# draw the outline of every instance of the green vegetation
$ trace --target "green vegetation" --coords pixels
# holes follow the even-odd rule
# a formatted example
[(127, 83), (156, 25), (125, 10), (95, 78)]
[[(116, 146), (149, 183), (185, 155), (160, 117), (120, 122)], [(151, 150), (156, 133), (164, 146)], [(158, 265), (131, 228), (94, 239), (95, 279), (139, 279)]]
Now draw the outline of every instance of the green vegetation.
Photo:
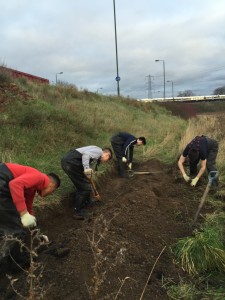
[(195, 231), (194, 236), (185, 238), (179, 240), (174, 247), (173, 252), (178, 261), (184, 270), (191, 274), (195, 275), (204, 274), (208, 272), (214, 272), (225, 273), (225, 249), (223, 231), (223, 225), (225, 220), (225, 216), (222, 212), (218, 214), (210, 215), (207, 217), (202, 229), (199, 231)]
[[(46, 173), (55, 171), (62, 179), (63, 189), (59, 189), (47, 202), (57, 204), (65, 193), (69, 193), (73, 187), (61, 168), (60, 160), (64, 153), (73, 148), (94, 144), (101, 147), (110, 146), (109, 138), (117, 131), (127, 131), (137, 136), (146, 136), (148, 145), (136, 149), (134, 159), (139, 160), (145, 160), (156, 158), (170, 164), (175, 162), (179, 151), (191, 136), (208, 132), (219, 140), (221, 149), (225, 149), (224, 134), (223, 126), (224, 122), (223, 117), (217, 120), (207, 119), (202, 123), (202, 119), (188, 122), (174, 115), (163, 107), (153, 103), (143, 103), (132, 100), (115, 97), (110, 97), (89, 92), (85, 90), (79, 91), (75, 86), (67, 85), (50, 86), (43, 84), (37, 84), (29, 82), (23, 78), (16, 81), (8, 80), (0, 71), (0, 134), (1, 138), (0, 149), (0, 161), (9, 161), (32, 166)], [(196, 230), (193, 236), (179, 240), (173, 247), (173, 252), (177, 262), (182, 268), (193, 276), (200, 274), (206, 276), (200, 282), (194, 277), (194, 284), (191, 276), (191, 283), (186, 283), (183, 278), (178, 285), (168, 285), (168, 294), (171, 299), (209, 299), (220, 300), (225, 299), (225, 293), (221, 280), (225, 265), (224, 213), (222, 201), (211, 199), (210, 206), (215, 202), (216, 211), (214, 215), (208, 215), (205, 222), (200, 230)], [(221, 151), (218, 158), (220, 178), (225, 178), (225, 168), (224, 151)], [(111, 164), (100, 167), (100, 176)], [(40, 205), (42, 201), (35, 201), (36, 206)], [(204, 127), (205, 132), (201, 132)]]
[[(108, 97), (85, 91), (79, 91), (75, 86), (65, 85), (51, 86), (43, 84), (36, 84), (21, 78), (16, 81), (18, 92), (1, 106), (0, 123), (0, 133), (1, 137), (0, 150), (0, 160), (13, 162), (32, 166), (43, 172), (56, 172), (62, 178), (64, 189), (60, 189), (53, 197), (57, 202), (66, 191), (72, 188), (70, 183), (61, 168), (61, 157), (70, 149), (93, 144), (101, 147), (110, 146), (110, 138), (116, 131), (128, 131), (137, 136), (147, 136), (147, 147), (135, 150), (135, 158), (141, 160), (156, 157), (167, 162), (173, 161), (177, 154), (179, 141), (186, 127), (186, 121), (173, 116), (165, 109), (152, 105), (116, 97)], [(100, 173), (111, 166), (105, 165), (100, 168)], [(10, 93), (11, 86), (9, 84), (8, 91), (5, 87), (6, 95)]]

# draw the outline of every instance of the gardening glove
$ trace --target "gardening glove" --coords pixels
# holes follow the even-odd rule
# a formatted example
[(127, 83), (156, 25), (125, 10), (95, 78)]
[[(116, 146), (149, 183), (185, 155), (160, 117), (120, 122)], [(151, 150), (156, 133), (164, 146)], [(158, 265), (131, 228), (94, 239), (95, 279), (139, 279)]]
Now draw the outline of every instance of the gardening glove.
[(199, 179), (198, 177), (194, 177), (196, 178), (192, 179), (191, 184), (191, 186), (195, 187)]
[(47, 235), (41, 235), (40, 237), (43, 242), (45, 243), (49, 243), (49, 240)]
[(93, 172), (94, 171), (90, 168), (88, 168), (84, 170), (84, 173), (88, 179), (91, 179)]
[(128, 166), (129, 170), (133, 169), (132, 168), (132, 163), (129, 163)]
[(37, 221), (35, 217), (32, 215), (28, 213), (30, 212), (26, 212), (25, 214), (21, 216), (21, 220), (22, 224), (25, 228), (29, 228), (36, 227), (37, 225)]
[(190, 177), (185, 174), (186, 175), (183, 175), (184, 180), (187, 182), (190, 180)]
[(126, 157), (122, 157), (122, 162), (126, 163), (127, 161)]

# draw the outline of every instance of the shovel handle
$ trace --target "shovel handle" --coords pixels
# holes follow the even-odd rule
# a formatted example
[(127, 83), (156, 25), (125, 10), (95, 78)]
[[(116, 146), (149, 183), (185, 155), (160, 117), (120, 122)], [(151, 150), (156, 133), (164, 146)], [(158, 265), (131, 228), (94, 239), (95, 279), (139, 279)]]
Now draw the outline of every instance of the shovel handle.
[(211, 185), (211, 184), (208, 183), (205, 190), (203, 195), (202, 197), (196, 213), (195, 216), (193, 224), (195, 224), (197, 220), (199, 214), (202, 208), (205, 203), (206, 199), (206, 197), (210, 189)]
[(100, 200), (100, 196), (92, 179), (91, 177), (89, 180), (91, 184), (94, 194), (94, 197), (97, 199), (95, 200)]

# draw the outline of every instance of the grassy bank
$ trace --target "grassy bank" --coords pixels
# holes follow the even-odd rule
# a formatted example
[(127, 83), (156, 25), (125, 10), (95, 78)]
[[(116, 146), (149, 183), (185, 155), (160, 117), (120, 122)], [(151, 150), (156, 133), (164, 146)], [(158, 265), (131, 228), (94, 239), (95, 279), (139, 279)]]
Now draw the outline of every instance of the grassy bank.
[[(60, 161), (64, 153), (73, 148), (89, 145), (96, 145), (101, 147), (110, 146), (110, 137), (118, 131), (127, 131), (137, 136), (144, 136), (148, 139), (145, 147), (135, 148), (134, 160), (144, 160), (155, 157), (169, 163), (176, 158), (180, 140), (186, 127), (186, 122), (180, 118), (172, 116), (166, 109), (149, 104), (139, 103), (135, 101), (114, 97), (109, 97), (85, 91), (79, 91), (73, 86), (53, 86), (30, 83), (23, 78), (14, 82), (1, 83), (4, 88), (4, 102), (1, 106), (0, 120), (1, 124), (0, 129), (1, 140), (0, 147), (0, 160), (13, 162), (32, 166), (43, 172), (56, 172), (62, 178), (63, 187), (54, 195), (54, 199), (59, 200), (62, 195), (72, 187), (61, 168)], [(105, 170), (106, 166), (101, 166), (100, 173)], [(14, 86), (14, 96), (12, 91)], [(15, 93), (15, 84), (17, 89)]]
[[(79, 91), (75, 86), (65, 85), (51, 86), (32, 83), (22, 79), (13, 81), (5, 76), (0, 76), (0, 133), (1, 137), (0, 150), (0, 160), (4, 162), (8, 161), (32, 166), (43, 172), (55, 172), (62, 178), (62, 186), (54, 196), (49, 197), (48, 203), (60, 203), (61, 198), (73, 190), (72, 184), (62, 170), (60, 162), (62, 155), (72, 148), (80, 147), (93, 144), (101, 147), (110, 146), (110, 138), (116, 131), (127, 131), (137, 136), (144, 136), (148, 139), (146, 147), (135, 148), (134, 161), (142, 161), (156, 158), (170, 164), (176, 161), (185, 144), (196, 135), (204, 134), (218, 139), (220, 146), (218, 161), (221, 182), (224, 182), (225, 171), (224, 154), (224, 116), (202, 115), (188, 121), (175, 116), (163, 107), (150, 103), (141, 103), (133, 100), (106, 96), (89, 92), (85, 90)], [(221, 270), (214, 259), (219, 252), (220, 266), (222, 266), (224, 255), (224, 223), (223, 200), (210, 196), (208, 200), (214, 208), (214, 216), (207, 216), (205, 224), (194, 233), (192, 237), (182, 240), (174, 252), (178, 264), (188, 273), (190, 269), (190, 283), (181, 279), (180, 285), (170, 285), (168, 292), (171, 299), (225, 299), (220, 296), (224, 291), (221, 283), (223, 278)], [(208, 247), (214, 246), (220, 250), (213, 249), (214, 256), (205, 256), (205, 263), (199, 267), (199, 251)], [(99, 173), (102, 174), (111, 164), (100, 167)], [(188, 244), (188, 249), (198, 250), (189, 252), (183, 246)], [(182, 266), (182, 259), (183, 255), (188, 258)], [(41, 201), (35, 201), (36, 206), (40, 205)], [(211, 264), (208, 268), (208, 257)]]

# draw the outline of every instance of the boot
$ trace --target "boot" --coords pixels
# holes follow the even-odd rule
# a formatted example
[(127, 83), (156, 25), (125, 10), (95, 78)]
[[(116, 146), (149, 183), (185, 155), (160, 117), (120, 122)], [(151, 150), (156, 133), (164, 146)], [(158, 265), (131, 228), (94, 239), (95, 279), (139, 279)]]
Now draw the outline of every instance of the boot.
[(86, 203), (90, 201), (90, 192), (86, 191), (79, 191), (77, 192), (76, 193), (75, 202), (74, 213), (74, 217), (77, 219), (81, 219), (82, 221), (85, 217), (83, 213), (83, 209), (86, 205)]
[(75, 201), (75, 209), (78, 210), (82, 209), (86, 204), (89, 201), (90, 197), (90, 192), (86, 191), (78, 191), (76, 192)]

